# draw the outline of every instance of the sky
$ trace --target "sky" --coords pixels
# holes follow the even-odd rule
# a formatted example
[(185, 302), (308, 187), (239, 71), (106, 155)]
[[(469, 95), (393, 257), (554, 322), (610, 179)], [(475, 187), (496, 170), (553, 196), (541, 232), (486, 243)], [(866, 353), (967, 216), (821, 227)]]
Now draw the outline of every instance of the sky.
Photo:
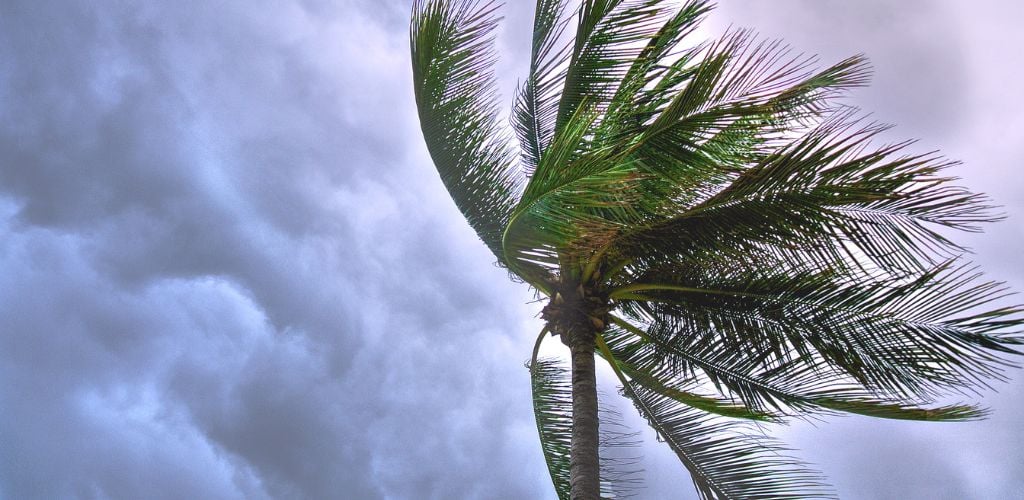
[[(118, 0), (3, 0), (0, 14), (0, 499), (260, 498), (445, 499), (554, 498), (535, 432), (525, 363), (540, 325), (534, 293), (509, 280), (451, 203), (426, 153), (413, 105), (407, 35), (409, 0), (249, 0), (141, 2)], [(898, 124), (888, 137), (921, 139), (917, 146), (965, 162), (953, 171), (963, 185), (992, 195), (1009, 217), (980, 235), (959, 235), (989, 275), (1024, 291), (1024, 187), (1018, 162), (1024, 118), (1020, 89), (1023, 6), (1014, 2), (783, 0), (752, 2), (723, 0), (705, 27), (710, 37), (732, 26), (750, 27), (830, 63), (863, 51), (874, 64), (874, 83), (849, 99), (881, 121)], [(961, 424), (905, 423), (849, 417), (773, 430), (826, 474), (844, 499), (967, 499), (1024, 497), (1024, 431), (1015, 415), (1024, 410), (1024, 372), (980, 400), (996, 412), (986, 421)], [(644, 498), (695, 498), (684, 468), (649, 432), (643, 435)], [(526, 0), (506, 5), (499, 73), (506, 102), (526, 66), (532, 8)], [(607, 382), (602, 390), (610, 404), (631, 412)]]

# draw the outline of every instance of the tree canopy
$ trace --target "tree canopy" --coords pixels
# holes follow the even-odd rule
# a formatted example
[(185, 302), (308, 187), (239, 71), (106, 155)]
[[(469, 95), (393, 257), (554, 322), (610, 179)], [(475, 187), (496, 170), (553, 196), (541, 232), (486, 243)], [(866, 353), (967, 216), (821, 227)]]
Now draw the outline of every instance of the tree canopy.
[[(984, 417), (986, 410), (964, 401), (1000, 379), (1021, 342), (1021, 307), (1000, 305), (1007, 292), (1001, 283), (984, 280), (952, 238), (954, 231), (973, 231), (1000, 217), (986, 197), (956, 185), (947, 168), (956, 164), (936, 153), (912, 153), (911, 142), (879, 143), (887, 128), (842, 101), (846, 91), (867, 84), (871, 70), (860, 55), (820, 69), (817, 59), (736, 28), (711, 41), (694, 41), (695, 29), (712, 8), (710, 1), (584, 0), (577, 7), (564, 0), (537, 0), (529, 72), (514, 98), (510, 125), (502, 122), (494, 72), (498, 4), (479, 0), (416, 0), (411, 29), (414, 88), (425, 141), (444, 184), (472, 227), (510, 274), (550, 298), (539, 343), (551, 332), (566, 340), (582, 323), (592, 335), (593, 351), (610, 365), (627, 397), (686, 468), (702, 498), (800, 498), (832, 496), (820, 475), (784, 453), (785, 447), (760, 433), (759, 423), (843, 413), (926, 421), (962, 421)], [(530, 366), (539, 434), (558, 496), (569, 498), (574, 386), (556, 360), (538, 358), (536, 349)], [(615, 491), (614, 481), (604, 481), (605, 495)]]

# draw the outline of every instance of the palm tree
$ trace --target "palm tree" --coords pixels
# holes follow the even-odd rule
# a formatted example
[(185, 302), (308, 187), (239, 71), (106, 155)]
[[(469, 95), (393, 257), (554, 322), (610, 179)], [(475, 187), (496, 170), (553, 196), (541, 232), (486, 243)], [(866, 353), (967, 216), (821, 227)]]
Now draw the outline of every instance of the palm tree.
[[(759, 41), (748, 31), (732, 30), (714, 42), (684, 45), (711, 7), (707, 0), (585, 0), (574, 10), (563, 0), (537, 0), (529, 74), (515, 99), (509, 128), (499, 118), (493, 70), (497, 5), (482, 0), (415, 0), (410, 30), (415, 95), (425, 141), (441, 178), (460, 210), (503, 267), (549, 299), (540, 316), (546, 321), (529, 363), (540, 442), (559, 498), (592, 499), (612, 494), (611, 475), (601, 471), (595, 355), (606, 361), (629, 399), (690, 473), (701, 498), (799, 498), (832, 496), (818, 474), (780, 452), (782, 447), (759, 432), (761, 423), (847, 412), (885, 418), (958, 422), (982, 417), (986, 410), (956, 401), (999, 379), (1020, 342), (1021, 308), (991, 305), (1006, 294), (1001, 284), (984, 281), (963, 259), (964, 250), (948, 239), (952, 230), (976, 231), (979, 223), (998, 219), (984, 197), (952, 185), (942, 171), (953, 163), (933, 153), (910, 154), (906, 142), (874, 146), (874, 140), (884, 129), (838, 101), (847, 90), (865, 84), (869, 71), (859, 55), (817, 71), (814, 59), (794, 54), (778, 41)], [(571, 371), (537, 355), (549, 333), (569, 347)]]

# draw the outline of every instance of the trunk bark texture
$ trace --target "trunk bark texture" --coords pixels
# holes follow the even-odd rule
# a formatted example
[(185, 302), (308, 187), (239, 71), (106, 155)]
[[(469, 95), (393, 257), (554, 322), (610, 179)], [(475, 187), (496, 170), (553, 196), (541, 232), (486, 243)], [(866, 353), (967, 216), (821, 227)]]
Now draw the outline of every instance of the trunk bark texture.
[(586, 287), (573, 281), (557, 288), (551, 301), (542, 312), (542, 316), (548, 323), (550, 329), (570, 348), (572, 388), (572, 432), (570, 448), (570, 500), (600, 500), (600, 472), (598, 402), (595, 371), (596, 336), (606, 326), (609, 303), (607, 294), (600, 287)]
[(569, 340), (571, 356), (572, 370), (573, 428), (571, 441), (570, 474), (571, 500), (600, 500), (599, 438), (598, 401), (596, 386), (595, 365), (595, 336), (591, 328), (580, 328), (571, 335)]

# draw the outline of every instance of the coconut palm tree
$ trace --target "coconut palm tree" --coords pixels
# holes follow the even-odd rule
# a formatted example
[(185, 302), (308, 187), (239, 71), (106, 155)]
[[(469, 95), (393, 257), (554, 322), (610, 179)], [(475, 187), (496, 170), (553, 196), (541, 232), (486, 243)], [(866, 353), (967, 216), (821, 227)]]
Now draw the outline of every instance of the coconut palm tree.
[[(866, 121), (858, 111), (841, 103), (842, 93), (866, 83), (869, 72), (862, 57), (852, 57), (824, 69), (776, 41), (760, 41), (748, 31), (732, 30), (713, 42), (688, 43), (711, 4), (704, 0), (584, 0), (572, 8), (563, 0), (537, 0), (529, 73), (514, 99), (510, 128), (499, 116), (494, 74), (497, 4), (476, 0), (415, 0), (411, 28), (414, 88), (424, 139), (441, 178), (461, 212), (502, 266), (548, 299), (541, 315), (545, 323), (529, 363), (540, 442), (559, 498), (590, 499), (612, 494), (611, 475), (601, 470), (595, 357), (607, 363), (626, 396), (690, 473), (701, 498), (802, 498), (831, 496), (819, 475), (780, 452), (783, 447), (760, 432), (761, 423), (842, 413), (927, 421), (961, 421), (983, 417), (985, 409), (956, 401), (997, 380), (1020, 342), (1021, 308), (991, 305), (1005, 293), (1001, 284), (984, 281), (961, 257), (965, 250), (948, 239), (953, 230), (976, 231), (979, 223), (999, 219), (984, 197), (957, 187), (941, 172), (952, 163), (933, 153), (910, 154), (907, 142), (873, 145), (886, 127)], [(540, 343), (554, 335), (568, 347), (571, 370), (538, 356)]]

